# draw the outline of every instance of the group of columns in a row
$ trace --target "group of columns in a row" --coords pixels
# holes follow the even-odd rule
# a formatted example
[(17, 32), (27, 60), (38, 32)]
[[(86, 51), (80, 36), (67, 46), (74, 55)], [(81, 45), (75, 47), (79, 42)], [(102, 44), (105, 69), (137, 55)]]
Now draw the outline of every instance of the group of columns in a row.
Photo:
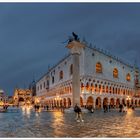
[(131, 94), (135, 92), (131, 89), (128, 89), (115, 87), (102, 85), (91, 85), (93, 86), (89, 85), (91, 86), (87, 85), (89, 86), (81, 84), (81, 92), (84, 93), (110, 93), (124, 95), (133, 95)]
[(132, 104), (136, 106), (140, 106), (140, 100), (133, 100), (133, 101), (128, 99), (122, 98), (116, 98), (118, 99), (114, 98), (101, 98), (100, 97), (96, 98), (94, 101), (94, 98), (92, 102), (88, 102), (88, 99), (84, 100), (83, 101), (83, 105), (88, 105), (89, 104), (93, 106), (94, 108), (98, 108), (99, 107), (103, 108), (103, 105), (106, 101), (106, 104), (115, 106), (119, 106), (119, 104), (124, 104), (129, 105), (127, 104), (131, 105), (132, 105)]

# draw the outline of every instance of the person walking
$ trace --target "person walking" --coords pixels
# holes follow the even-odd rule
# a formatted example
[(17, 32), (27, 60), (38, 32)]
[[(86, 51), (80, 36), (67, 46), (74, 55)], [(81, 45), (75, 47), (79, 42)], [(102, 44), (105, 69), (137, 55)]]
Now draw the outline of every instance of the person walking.
[(81, 119), (81, 122), (85, 122), (84, 121), (82, 118), (82, 112), (80, 107), (76, 104), (74, 108), (74, 110), (76, 114), (76, 118), (77, 122), (80, 122)]
[(127, 112), (127, 108), (126, 104), (124, 104), (123, 111), (123, 112)]
[(123, 110), (123, 105), (121, 103), (119, 106), (119, 112), (122, 112)]

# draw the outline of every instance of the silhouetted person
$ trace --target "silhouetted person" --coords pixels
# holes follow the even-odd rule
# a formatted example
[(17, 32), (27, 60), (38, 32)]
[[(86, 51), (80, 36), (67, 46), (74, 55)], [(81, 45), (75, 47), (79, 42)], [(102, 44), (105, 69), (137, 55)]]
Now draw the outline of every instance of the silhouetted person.
[(123, 108), (123, 105), (121, 103), (119, 106), (120, 111), (119, 109), (119, 112), (122, 112)]
[(76, 118), (77, 122), (80, 122), (80, 119), (83, 123), (84, 120), (82, 118), (82, 112), (80, 107), (76, 104), (74, 108), (74, 110), (76, 114)]

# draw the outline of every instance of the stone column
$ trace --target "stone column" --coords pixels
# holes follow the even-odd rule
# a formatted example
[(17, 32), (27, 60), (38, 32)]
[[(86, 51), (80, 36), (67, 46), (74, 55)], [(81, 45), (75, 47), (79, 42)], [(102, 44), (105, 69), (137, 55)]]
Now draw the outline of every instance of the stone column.
[(81, 53), (81, 51), (84, 47), (84, 45), (78, 41), (74, 40), (71, 42), (67, 44), (69, 45), (65, 46), (70, 49), (72, 55), (73, 67), (72, 83), (72, 107), (76, 106), (74, 105), (76, 104), (80, 105), (80, 86), (81, 88), (80, 83), (80, 70), (79, 57)]

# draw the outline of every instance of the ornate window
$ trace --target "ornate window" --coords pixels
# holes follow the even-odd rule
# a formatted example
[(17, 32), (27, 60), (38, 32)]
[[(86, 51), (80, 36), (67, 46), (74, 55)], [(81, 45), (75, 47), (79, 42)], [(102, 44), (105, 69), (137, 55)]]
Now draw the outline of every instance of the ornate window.
[(74, 74), (73, 73), (73, 64), (71, 64), (70, 67), (70, 75)]
[(126, 80), (129, 81), (131, 80), (131, 77), (129, 73), (126, 75)]
[(63, 71), (60, 71), (59, 76), (60, 81), (62, 78), (63, 80)]
[(100, 62), (97, 62), (96, 65), (96, 72), (98, 73), (102, 73), (102, 66)]
[(113, 76), (114, 78), (118, 78), (118, 69), (116, 68), (114, 68), (113, 72)]

